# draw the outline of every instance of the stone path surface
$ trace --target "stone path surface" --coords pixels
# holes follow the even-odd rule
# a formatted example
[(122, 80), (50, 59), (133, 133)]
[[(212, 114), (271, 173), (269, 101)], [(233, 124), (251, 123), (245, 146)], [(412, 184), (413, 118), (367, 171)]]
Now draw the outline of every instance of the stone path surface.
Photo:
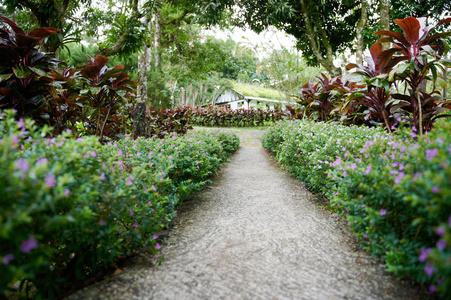
[(423, 299), (427, 296), (414, 287), (384, 272), (384, 267), (365, 253), (353, 249), (351, 234), (338, 218), (321, 209), (315, 199), (302, 183), (292, 178), (273, 163), (259, 144), (260, 131), (240, 131), (243, 145), (222, 169), (212, 185), (188, 202), (161, 247), (165, 260), (160, 266), (154, 266), (145, 258), (140, 262), (118, 274), (72, 295), (67, 299)]

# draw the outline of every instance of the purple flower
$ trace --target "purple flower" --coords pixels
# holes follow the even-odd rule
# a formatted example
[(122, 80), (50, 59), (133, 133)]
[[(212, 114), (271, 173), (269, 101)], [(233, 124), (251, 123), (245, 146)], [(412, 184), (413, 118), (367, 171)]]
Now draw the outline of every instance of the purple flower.
[(148, 203), (151, 207), (152, 206), (152, 202), (150, 201), (148, 201)]
[(99, 222), (100, 227), (101, 226), (104, 226), (105, 224), (105, 222), (101, 219)]
[(434, 186), (435, 187), (431, 187), (433, 188), (431, 189), (433, 193), (438, 193), (439, 191), (438, 187)]
[(43, 164), (43, 163), (47, 163), (48, 161), (48, 159), (46, 158), (41, 158), (36, 161), (36, 165)]
[(12, 254), (8, 254), (2, 258), (2, 263), (5, 265), (9, 264), (9, 262), (13, 260), (16, 257)]
[(352, 163), (350, 167), (350, 168), (354, 170), (355, 169), (357, 168), (357, 164), (356, 163)]
[(155, 249), (160, 250), (161, 248), (161, 246), (157, 243), (155, 247)]
[(442, 236), (446, 231), (445, 227), (441, 227), (437, 228), (437, 231), (436, 231), (439, 236)]
[(429, 162), (430, 161), (439, 153), (438, 149), (434, 148), (432, 149), (427, 149), (426, 152), (426, 158)]
[(424, 270), (427, 275), (430, 276), (434, 273), (434, 268), (429, 264), (431, 263), (427, 262), (425, 267)]
[(366, 207), (366, 205), (362, 204), (364, 205), (361, 205), (362, 208)]
[(130, 186), (131, 184), (132, 186), (132, 181), (131, 180), (127, 180), (126, 185)]
[(395, 179), (395, 184), (399, 184), (401, 181), (401, 180), (405, 175), (405, 173), (404, 172), (400, 172), (399, 174)]
[(387, 211), (386, 209), (381, 209), (380, 212), (381, 217), (382, 216), (386, 215)]
[(421, 251), (421, 253), (419, 257), (419, 261), (422, 262), (426, 261), (426, 260), (428, 256), (431, 251), (431, 248), (422, 248)]
[(25, 124), (23, 118), (20, 118), (18, 122), (17, 121), (17, 125), (20, 127), (18, 128), (24, 128), (25, 126)]
[(156, 239), (154, 240), (158, 239), (158, 236), (157, 235), (153, 235), (153, 239)]
[(55, 181), (56, 176), (53, 174), (49, 172), (45, 178), (45, 180), (47, 187), (52, 187), (56, 186), (56, 179)]
[(35, 239), (33, 235), (30, 235), (28, 239), (29, 240), (22, 241), (20, 247), (20, 251), (21, 249), (22, 253), (28, 253), (33, 249), (37, 248), (38, 247), (38, 243), (36, 239)]
[(123, 153), (121, 149), (118, 151), (118, 155), (121, 156), (123, 155)]
[(139, 225), (136, 221), (133, 225), (133, 227), (137, 228)]
[(13, 141), (14, 144), (18, 144), (19, 142), (19, 137), (17, 135), (13, 135), (12, 137)]
[(346, 178), (348, 174), (346, 171), (345, 172), (344, 170), (343, 177)]
[(365, 172), (365, 175), (368, 175), (370, 172), (372, 168), (372, 166), (370, 165), (368, 165)]
[(137, 154), (137, 156), (141, 156), (141, 152), (137, 152), (136, 156)]
[(169, 159), (173, 159), (173, 156), (171, 155), (168, 156)]
[(160, 182), (163, 182), (165, 180), (162, 178), (160, 178)]
[(451, 214), (448, 221), (448, 224), (451, 228)]
[(437, 243), (437, 248), (441, 249), (439, 250), (444, 250), (446, 247), (446, 243), (447, 245), (446, 241), (441, 239), (441, 241), (440, 239)]
[(92, 151), (91, 153), (91, 157), (96, 157), (96, 155), (97, 157), (96, 152)]
[(70, 193), (70, 190), (69, 189), (65, 189), (64, 192), (65, 196), (68, 197)]
[(21, 158), (16, 162), (16, 168), (17, 168), (23, 172), (27, 172), (29, 169), (29, 165), (26, 161), (25, 159)]
[(100, 178), (100, 180), (105, 180), (105, 173), (101, 173)]
[(156, 188), (153, 184), (151, 188), (153, 191), (156, 191)]
[(365, 234), (367, 233), (363, 234), (363, 238), (367, 239), (365, 238), (367, 238), (367, 234)]
[(431, 285), (428, 287), (429, 293), (434, 294), (436, 291), (436, 287), (433, 285)]

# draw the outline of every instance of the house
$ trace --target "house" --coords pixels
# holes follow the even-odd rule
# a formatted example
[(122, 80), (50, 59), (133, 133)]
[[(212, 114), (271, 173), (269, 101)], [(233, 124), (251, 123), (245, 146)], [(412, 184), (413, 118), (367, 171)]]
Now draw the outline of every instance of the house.
[(285, 105), (290, 103), (283, 101), (271, 99), (250, 96), (246, 96), (239, 92), (234, 89), (227, 89), (216, 95), (212, 100), (212, 105), (216, 105), (227, 106), (232, 109), (236, 109), (243, 108), (248, 109), (254, 107), (266, 107), (272, 109), (278, 105), (283, 109), (285, 109)]

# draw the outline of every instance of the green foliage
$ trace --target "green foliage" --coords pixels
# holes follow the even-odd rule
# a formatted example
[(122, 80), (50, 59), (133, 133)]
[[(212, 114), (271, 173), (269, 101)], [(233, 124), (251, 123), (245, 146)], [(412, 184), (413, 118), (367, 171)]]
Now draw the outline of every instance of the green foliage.
[(444, 299), (448, 299), (451, 294), (450, 284), (451, 234), (451, 192), (450, 188), (451, 168), (451, 127), (449, 122), (443, 122), (428, 134), (414, 141), (415, 133), (402, 131), (397, 136), (389, 135), (381, 130), (371, 129), (363, 127), (346, 127), (335, 124), (313, 123), (302, 121), (290, 121), (280, 123), (266, 131), (262, 140), (264, 147), (276, 153), (277, 158), (290, 173), (307, 183), (312, 190), (323, 193), (330, 199), (330, 207), (347, 218), (349, 224), (360, 239), (362, 246), (376, 255), (384, 259), (388, 270), (400, 276), (408, 276), (421, 283), (427, 284), (432, 293), (436, 292)]
[(158, 254), (157, 235), (175, 215), (175, 209), (179, 201), (204, 187), (210, 176), (229, 154), (237, 149), (237, 137), (218, 132), (192, 133), (182, 137), (169, 135), (164, 139), (152, 139), (122, 140), (116, 143), (99, 144), (96, 137), (72, 139), (67, 132), (51, 140), (43, 137), (51, 130), (45, 126), (40, 130), (29, 120), (14, 121), (11, 111), (1, 117), (0, 164), (0, 211), (0, 257), (3, 261), (0, 265), (0, 297), (12, 296), (11, 285), (19, 281), (30, 281), (37, 289), (36, 297), (48, 299), (58, 298), (68, 290), (82, 286), (85, 280), (111, 265), (114, 260), (133, 253), (145, 247), (150, 254)]
[(193, 107), (188, 107), (187, 115), (189, 116), (189, 123), (194, 125), (220, 127), (241, 127), (262, 126), (271, 123), (273, 124), (278, 121), (283, 119), (285, 115), (279, 108), (272, 110), (268, 109), (264, 110), (259, 108), (257, 109), (252, 108), (250, 109), (231, 109), (224, 106), (213, 106), (209, 105), (204, 107), (197, 106)]

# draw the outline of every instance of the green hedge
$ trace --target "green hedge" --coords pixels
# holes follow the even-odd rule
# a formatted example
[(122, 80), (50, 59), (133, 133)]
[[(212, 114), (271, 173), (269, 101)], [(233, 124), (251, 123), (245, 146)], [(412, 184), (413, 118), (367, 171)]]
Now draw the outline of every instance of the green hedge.
[(307, 182), (314, 191), (321, 192), (330, 199), (330, 207), (346, 217), (350, 225), (361, 240), (362, 246), (376, 255), (385, 259), (388, 270), (400, 276), (409, 276), (421, 283), (427, 284), (431, 293), (436, 293), (443, 298), (451, 298), (451, 135), (451, 127), (448, 122), (435, 129), (423, 138), (415, 137), (415, 133), (400, 133), (393, 137), (379, 130), (362, 127), (345, 127), (337, 124), (313, 123), (293, 121), (282, 123), (267, 130), (263, 137), (263, 146), (276, 153), (278, 160), (296, 177)]
[(8, 116), (2, 116), (0, 123), (0, 240), (0, 298), (8, 295), (12, 283), (30, 281), (37, 289), (37, 298), (57, 298), (90, 276), (107, 267), (119, 257), (128, 255), (144, 247), (153, 255), (158, 256), (157, 234), (175, 215), (175, 209), (180, 200), (196, 192), (208, 183), (210, 176), (227, 157), (237, 149), (239, 141), (236, 135), (217, 132), (205, 132), (193, 133), (183, 136), (170, 135), (163, 139), (148, 139), (124, 140), (102, 146), (95, 137), (72, 139), (67, 133), (52, 139), (44, 138), (50, 129), (45, 127), (39, 130), (28, 120), (14, 121), (12, 112), (8, 112)]

